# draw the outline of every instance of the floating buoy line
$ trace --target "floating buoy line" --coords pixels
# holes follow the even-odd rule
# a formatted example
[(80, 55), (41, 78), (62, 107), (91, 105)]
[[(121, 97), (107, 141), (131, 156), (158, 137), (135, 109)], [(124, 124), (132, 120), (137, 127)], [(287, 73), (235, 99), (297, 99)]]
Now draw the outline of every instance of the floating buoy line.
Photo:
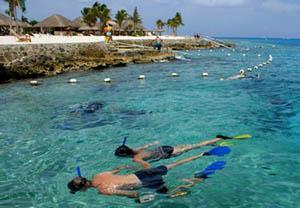
[[(273, 57), (270, 53), (268, 60), (252, 67), (250, 67), (246, 68), (246, 70), (243, 68), (239, 70), (240, 75), (241, 74), (245, 74), (245, 71), (252, 72), (272, 63), (273, 59)], [(177, 51), (174, 52), (178, 53), (182, 53), (182, 55), (177, 55), (176, 54), (175, 59), (183, 61), (190, 61), (192, 60), (185, 57), (184, 56), (184, 55), (188, 55), (188, 53), (185, 53), (190, 51), (188, 50), (185, 51), (187, 52)], [(30, 82), (29, 80), (29, 84), (33, 86), (37, 86), (41, 84), (39, 81), (35, 80), (31, 80)], [(78, 80), (74, 78), (72, 78), (68, 80), (68, 83), (73, 84), (78, 83)], [(110, 83), (112, 82), (111, 78), (108, 77), (103, 80), (106, 83)], [(179, 77), (179, 74), (175, 72), (171, 72), (171, 77)], [(209, 76), (208, 72), (202, 72), (201, 76), (203, 77), (207, 77)], [(139, 75), (138, 78), (139, 80), (143, 80), (147, 77), (144, 75)], [(233, 51), (235, 51), (235, 49), (227, 47), (225, 47)], [(248, 56), (244, 53), (241, 55), (244, 57)], [(225, 79), (222, 76), (220, 79), (221, 81)], [(227, 56), (231, 56), (231, 53), (227, 53)], [(257, 54), (257, 57), (261, 57), (261, 54)], [(248, 51), (251, 49), (247, 48), (246, 51)], [(211, 50), (210, 48), (210, 52), (213, 52), (212, 48)], [(202, 51), (199, 48), (198, 52)], [(272, 46), (273, 48), (277, 46)], [(198, 53), (197, 55), (199, 56), (200, 54)], [(222, 51), (225, 51), (223, 48)], [(259, 74), (256, 76), (259, 77)], [(223, 44), (220, 45), (224, 46)]]

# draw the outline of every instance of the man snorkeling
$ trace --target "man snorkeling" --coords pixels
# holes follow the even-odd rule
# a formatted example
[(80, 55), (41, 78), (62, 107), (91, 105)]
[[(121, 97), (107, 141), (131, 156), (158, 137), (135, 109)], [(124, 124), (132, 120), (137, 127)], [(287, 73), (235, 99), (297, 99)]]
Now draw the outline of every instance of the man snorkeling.
[(219, 141), (223, 139), (232, 139), (231, 137), (227, 137), (222, 135), (217, 135), (214, 139), (207, 141), (192, 145), (191, 144), (187, 145), (181, 145), (173, 147), (174, 146), (160, 146), (154, 149), (150, 150), (145, 150), (148, 148), (159, 143), (160, 142), (156, 142), (145, 145), (145, 146), (134, 149), (132, 149), (125, 145), (125, 142), (115, 150), (115, 155), (121, 157), (129, 157), (133, 158), (133, 161), (140, 164), (142, 167), (146, 169), (151, 167), (149, 163), (145, 160), (157, 161), (161, 159), (167, 159), (171, 157), (175, 157), (180, 155), (185, 152), (202, 147), (203, 146), (212, 145)]
[(229, 80), (234, 80), (246, 78), (246, 75), (245, 70), (241, 69), (239, 72), (239, 74), (232, 76), (226, 79)]
[[(138, 192), (132, 190), (138, 189), (144, 187), (154, 189), (159, 193), (165, 193), (169, 190), (164, 186), (163, 176), (167, 174), (169, 170), (175, 167), (189, 162), (197, 159), (203, 156), (208, 155), (215, 155), (216, 151), (219, 155), (219, 151), (217, 148), (217, 151), (213, 150), (191, 157), (184, 159), (168, 165), (164, 165), (149, 169), (137, 171), (132, 174), (122, 175), (116, 175), (123, 169), (129, 167), (123, 166), (114, 170), (100, 173), (96, 175), (90, 180), (78, 174), (78, 176), (68, 183), (68, 188), (70, 189), (70, 193), (74, 194), (78, 191), (85, 191), (90, 188), (96, 188), (100, 194), (109, 195), (114, 195), (125, 196), (130, 198), (134, 198), (138, 197)], [(224, 154), (224, 152), (221, 153)]]

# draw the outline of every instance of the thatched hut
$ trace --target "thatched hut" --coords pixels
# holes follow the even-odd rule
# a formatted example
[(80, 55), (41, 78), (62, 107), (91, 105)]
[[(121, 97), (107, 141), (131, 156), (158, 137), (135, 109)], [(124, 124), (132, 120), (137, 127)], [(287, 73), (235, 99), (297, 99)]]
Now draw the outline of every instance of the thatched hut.
[(93, 26), (90, 26), (83, 21), (83, 17), (79, 17), (75, 19), (74, 18), (73, 22), (76, 26), (78, 30), (79, 31), (85, 33), (83, 34), (87, 34), (94, 33), (92, 34), (99, 33), (100, 33), (101, 27), (101, 23), (99, 22), (95, 22), (97, 23)]
[(8, 35), (9, 33), (9, 29), (11, 25), (12, 27), (12, 29), (22, 33), (24, 30), (24, 28), (28, 28), (32, 26), (26, 22), (21, 22), (23, 21), (17, 20), (16, 21), (9, 19), (11, 18), (0, 13), (0, 35)]
[(40, 30), (40, 32), (52, 32), (55, 34), (59, 35), (63, 35), (67, 32), (66, 31), (72, 30), (77, 28), (77, 25), (72, 21), (61, 15), (55, 14), (34, 25), (34, 28), (39, 28)]
[(10, 18), (0, 13), (0, 26), (9, 26), (10, 24)]
[[(121, 29), (118, 24), (117, 24), (113, 26), (113, 31), (114, 29), (115, 34), (119, 34), (119, 30), (120, 31), (120, 35), (131, 35), (135, 32), (134, 29), (134, 24), (132, 20), (124, 20), (122, 23)], [(144, 29), (146, 29), (142, 26), (144, 25), (138, 24), (137, 24), (135, 29), (137, 33), (144, 34)]]

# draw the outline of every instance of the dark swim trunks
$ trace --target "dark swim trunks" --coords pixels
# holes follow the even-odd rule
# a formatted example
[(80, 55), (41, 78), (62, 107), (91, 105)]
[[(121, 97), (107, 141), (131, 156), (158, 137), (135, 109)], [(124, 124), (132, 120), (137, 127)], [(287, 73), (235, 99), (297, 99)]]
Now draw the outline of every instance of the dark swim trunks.
[(166, 166), (157, 166), (159, 167), (147, 169), (138, 171), (134, 173), (142, 183), (143, 187), (152, 188), (156, 189), (162, 187), (162, 186), (164, 183), (162, 176), (167, 174), (168, 170)]
[(171, 157), (174, 150), (175, 149), (171, 146), (161, 146), (153, 150), (153, 159), (167, 159)]

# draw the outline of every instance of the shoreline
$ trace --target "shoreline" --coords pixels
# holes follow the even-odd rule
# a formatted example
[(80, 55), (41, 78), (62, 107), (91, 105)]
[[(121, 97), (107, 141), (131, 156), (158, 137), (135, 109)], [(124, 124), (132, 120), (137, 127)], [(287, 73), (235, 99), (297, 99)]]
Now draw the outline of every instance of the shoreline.
[[(31, 36), (31, 42), (17, 42), (17, 40), (15, 36), (0, 36), (0, 46), (9, 45), (22, 45), (43, 44), (59, 44), (80, 43), (91, 43), (104, 42), (104, 36), (59, 36), (40, 34), (42, 35), (36, 34), (33, 36)], [(113, 40), (116, 41), (130, 41), (139, 40), (137, 41), (146, 40), (153, 40), (157, 37), (155, 36), (143, 36), (139, 37), (127, 36), (113, 36)], [(181, 40), (190, 39), (193, 37), (183, 36), (161, 36), (159, 37), (163, 40)]]
[[(38, 43), (35, 38), (31, 43), (22, 43), (12, 44), (13, 36), (0, 37), (0, 40), (6, 38), (10, 38), (11, 42), (6, 42), (6, 44), (0, 44), (0, 83), (4, 83), (22, 79), (35, 78), (59, 75), (66, 72), (85, 70), (103, 70), (109, 67), (114, 67), (125, 66), (130, 63), (141, 64), (169, 61), (175, 60), (176, 52), (173, 50), (185, 50), (202, 49), (221, 48), (222, 46), (213, 41), (209, 41), (204, 39), (196, 39), (188, 37), (162, 37), (163, 43), (163, 49), (159, 51), (153, 48), (152, 43), (156, 36), (146, 37), (116, 37), (112, 43), (106, 44), (100, 41), (103, 36), (82, 37), (73, 38), (73, 37), (58, 36), (46, 37), (39, 39), (42, 43)], [(234, 44), (226, 44), (230, 47), (234, 47)], [(49, 38), (57, 42), (59, 43), (52, 43)], [(94, 41), (92, 42), (81, 42), (84, 41)]]

